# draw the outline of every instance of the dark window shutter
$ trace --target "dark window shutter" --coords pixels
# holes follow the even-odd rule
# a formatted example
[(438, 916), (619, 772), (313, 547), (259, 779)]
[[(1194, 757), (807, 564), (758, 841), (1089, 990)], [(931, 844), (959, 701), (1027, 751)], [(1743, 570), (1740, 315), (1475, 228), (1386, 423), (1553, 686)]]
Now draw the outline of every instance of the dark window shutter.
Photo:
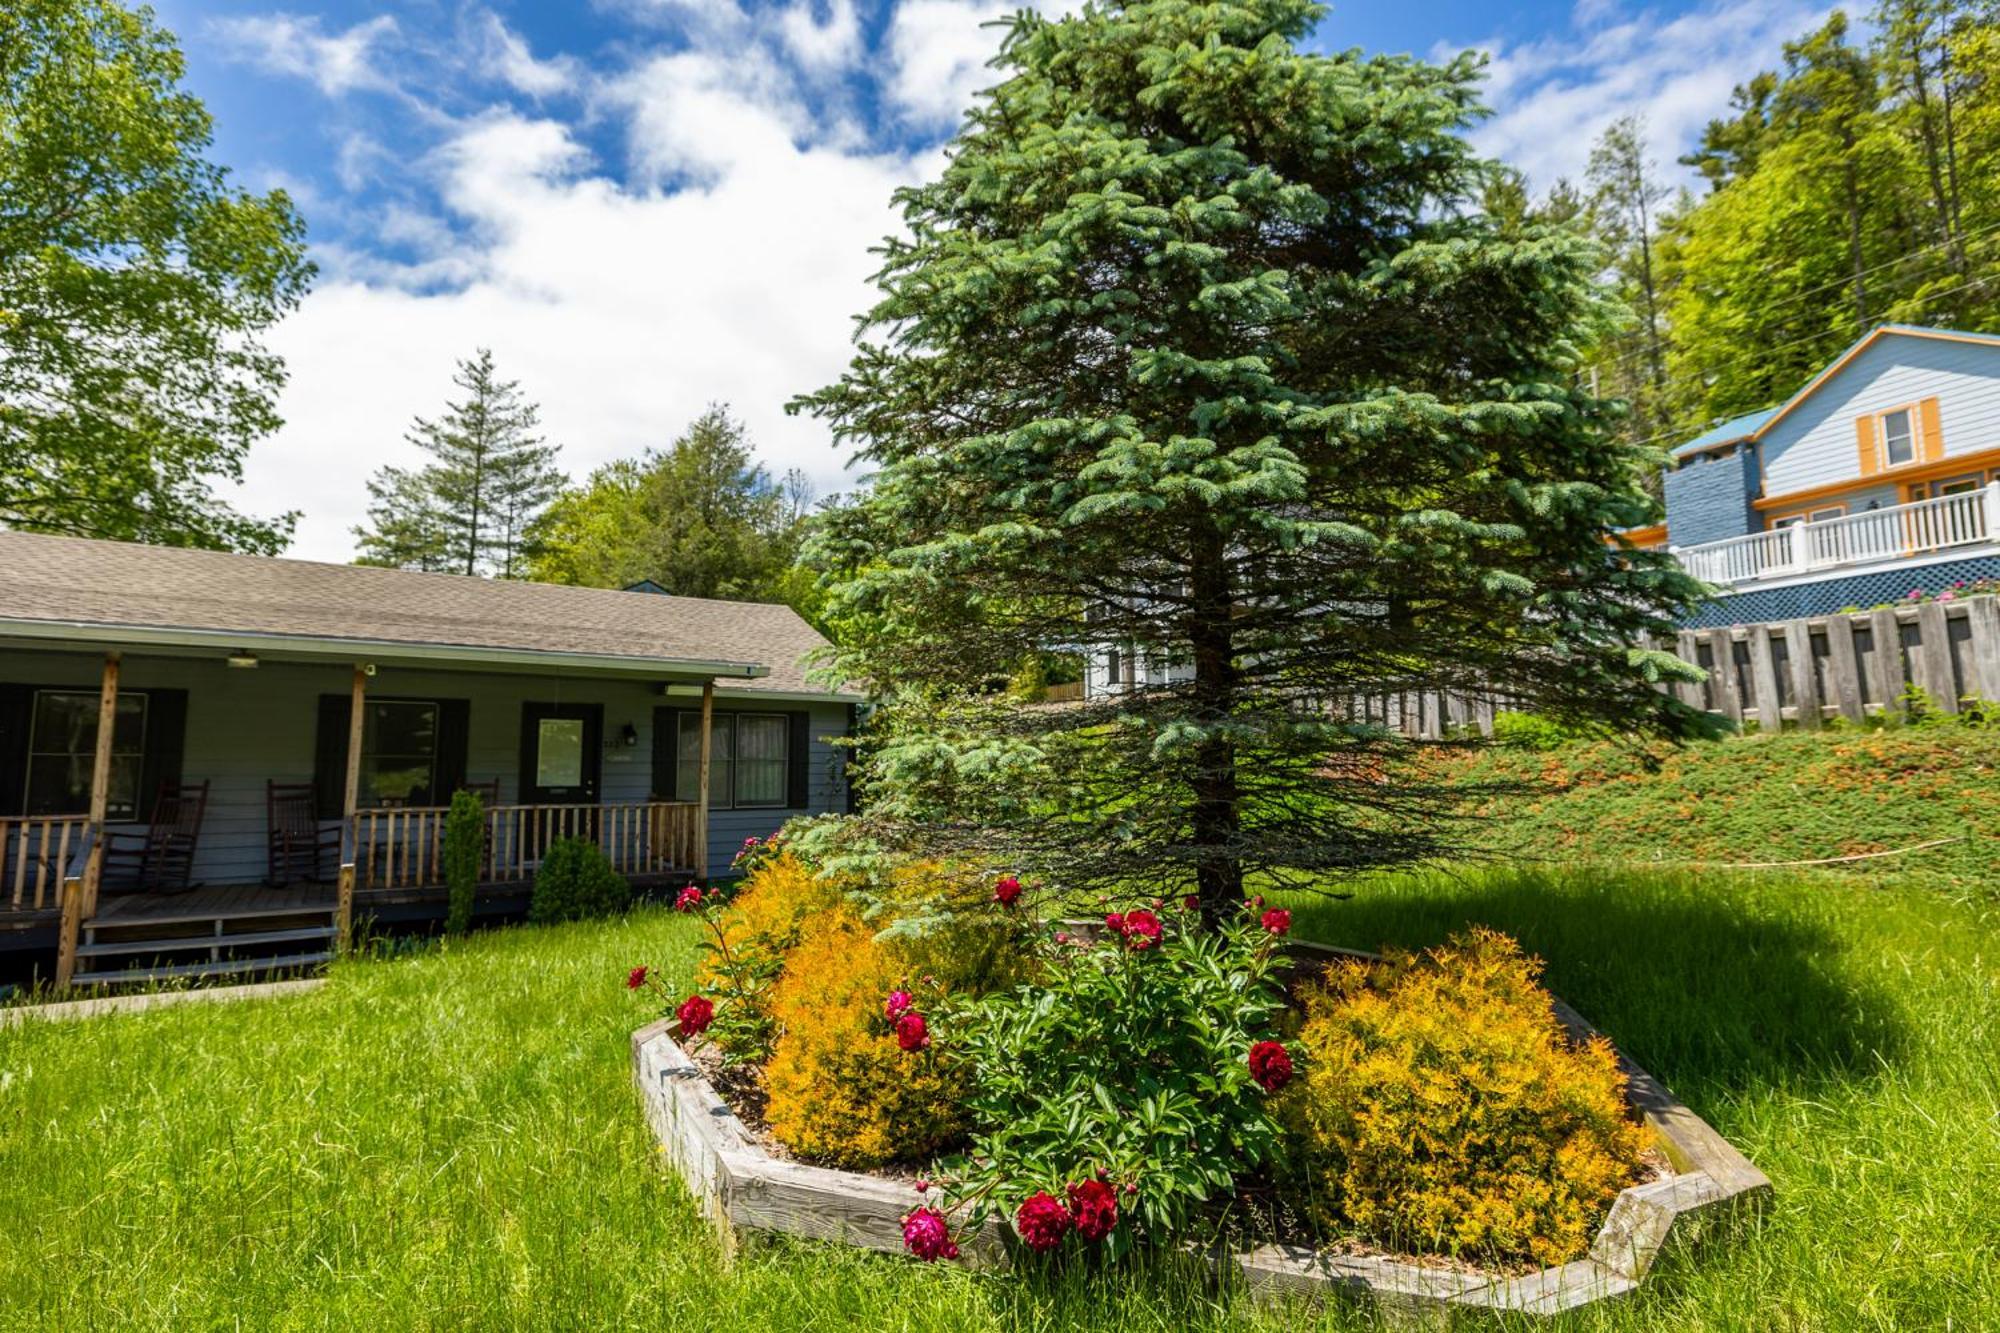
[(324, 694), (319, 697), (314, 773), (319, 818), (325, 819), (340, 818), (343, 813), (347, 742), (350, 723), (351, 699), (347, 694)]
[(652, 797), (658, 801), (675, 801), (678, 787), (678, 728), (682, 710), (659, 705), (653, 710), (652, 767)]
[(0, 814), (17, 815), (24, 811), (28, 744), (34, 686), (7, 682), (0, 685)]
[(787, 808), (801, 810), (809, 808), (811, 803), (810, 782), (811, 717), (809, 713), (801, 711), (790, 714), (790, 733), (788, 751), (788, 785)]
[(437, 701), (439, 711), (436, 762), (437, 788), (431, 795), (431, 804), (447, 805), (455, 793), (465, 786), (468, 774), (469, 752), (469, 699), (442, 699)]
[(187, 711), (187, 691), (178, 689), (149, 689), (142, 692), (146, 695), (146, 733), (140, 784), (138, 819), (150, 820), (162, 784), (178, 785), (182, 781)]

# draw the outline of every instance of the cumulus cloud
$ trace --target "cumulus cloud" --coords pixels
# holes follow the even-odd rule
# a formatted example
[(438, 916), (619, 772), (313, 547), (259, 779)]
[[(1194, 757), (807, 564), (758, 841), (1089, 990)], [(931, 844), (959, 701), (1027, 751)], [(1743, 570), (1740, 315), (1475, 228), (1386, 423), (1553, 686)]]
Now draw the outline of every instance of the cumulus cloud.
[[(1611, 121), (1626, 114), (1644, 114), (1655, 151), (1670, 175), (1680, 172), (1672, 160), (1695, 144), (1707, 121), (1725, 113), (1733, 86), (1778, 62), (1783, 44), (1824, 20), (1827, 8), (1798, 0), (1715, 0), (1669, 20), (1652, 11), (1625, 16), (1608, 0), (1578, 0), (1574, 29), (1518, 44), (1495, 39), (1471, 44), (1490, 52), (1487, 100), (1497, 111), (1472, 136), (1482, 150), (1526, 172), (1536, 189), (1545, 189), (1560, 178), (1580, 179), (1593, 141)], [(1432, 54), (1442, 57), (1457, 47), (1442, 42)]]
[(490, 10), (480, 10), (471, 17), (469, 43), (478, 69), (487, 76), (531, 97), (544, 98), (571, 91), (581, 75), (573, 58), (537, 59), (523, 39), (508, 27), (499, 15)]
[(361, 22), (331, 36), (323, 32), (318, 17), (281, 13), (218, 19), (212, 26), (227, 52), (270, 71), (306, 78), (330, 97), (358, 90), (391, 91), (396, 86), (381, 62), (383, 46), (400, 33), (396, 19), (387, 15)]

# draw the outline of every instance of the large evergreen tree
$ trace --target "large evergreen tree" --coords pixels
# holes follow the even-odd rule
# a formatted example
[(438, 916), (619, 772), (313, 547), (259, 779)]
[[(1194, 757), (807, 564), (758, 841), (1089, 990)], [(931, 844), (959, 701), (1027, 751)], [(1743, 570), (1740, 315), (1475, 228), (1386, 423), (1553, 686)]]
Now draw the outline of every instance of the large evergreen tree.
[[(1567, 228), (1492, 220), (1473, 203), (1494, 177), (1461, 137), (1475, 115), (1476, 62), (1307, 54), (1296, 47), (1323, 10), (1304, 0), (1086, 3), (1076, 19), (1015, 18), (998, 63), (1004, 82), (969, 115), (938, 181), (900, 193), (908, 237), (889, 242), (860, 352), (842, 381), (804, 400), (875, 470), (872, 488), (815, 539), (817, 558), (846, 580), (835, 599), (852, 639), (840, 667), (891, 697), (866, 780), (872, 845), (946, 853), (979, 850), (1071, 886), (1150, 883), (1224, 910), (1253, 871), (1305, 880), (1424, 855), (1453, 841), (1409, 746), (1362, 722), (1349, 701), (1377, 690), (1499, 690), (1557, 716), (1680, 726), (1691, 716), (1652, 684), (1674, 661), (1630, 647), (1695, 593), (1666, 558), (1607, 545), (1608, 533), (1653, 515), (1604, 405), (1580, 385), (1581, 348), (1607, 320), (1592, 278), (1594, 250)], [(1037, 653), (1114, 647), (1184, 671), (1176, 682), (1069, 708), (1015, 703), (995, 686)]]
[(252, 195), (232, 186), (224, 169), (208, 159), (212, 121), (199, 101), (181, 89), (182, 53), (149, 14), (106, 0), (8, 0), (0, 9), (0, 523), (21, 528), (152, 542), (274, 552), (286, 544), (295, 515), (263, 520), (243, 516), (213, 496), (215, 482), (238, 480), (251, 442), (275, 429), (284, 365), (259, 339), (301, 297), (313, 271), (304, 256), (303, 225), (282, 191)]
[(467, 394), (436, 419), (417, 418), (408, 439), (431, 457), (418, 473), (385, 466), (370, 483), (369, 523), (355, 529), (363, 563), (514, 577), (522, 571), (526, 533), (566, 481), (554, 463), (557, 450), (538, 435), (539, 409), (522, 395), (518, 382), (498, 378), (490, 349), (480, 349), (473, 358), (460, 361), (453, 381)]

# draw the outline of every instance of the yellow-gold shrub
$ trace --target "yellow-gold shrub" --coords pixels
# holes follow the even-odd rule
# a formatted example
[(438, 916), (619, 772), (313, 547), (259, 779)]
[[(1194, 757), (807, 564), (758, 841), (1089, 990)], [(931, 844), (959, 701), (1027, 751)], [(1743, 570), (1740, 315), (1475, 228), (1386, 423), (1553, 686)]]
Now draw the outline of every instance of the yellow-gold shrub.
[(1393, 954), (1383, 965), (1341, 964), (1305, 995), (1302, 1074), (1282, 1096), (1279, 1111), (1296, 1141), (1317, 1220), (1404, 1252), (1437, 1253), (1484, 1261), (1559, 1264), (1580, 1257), (1617, 1192), (1634, 1180), (1646, 1137), (1627, 1112), (1624, 1077), (1602, 1038), (1578, 1048), (1569, 1041), (1537, 979), (1540, 965), (1503, 934), (1477, 929), (1423, 954)]
[[(967, 1089), (956, 1073), (929, 1051), (903, 1051), (882, 1012), (886, 996), (911, 978), (904, 959), (849, 907), (840, 905), (810, 916), (770, 996), (780, 1035), (764, 1071), (767, 1121), (776, 1137), (800, 1155), (845, 1168), (866, 1169), (894, 1161), (924, 1161), (957, 1140), (964, 1131), (963, 1098)], [(918, 1009), (933, 989), (915, 986)]]

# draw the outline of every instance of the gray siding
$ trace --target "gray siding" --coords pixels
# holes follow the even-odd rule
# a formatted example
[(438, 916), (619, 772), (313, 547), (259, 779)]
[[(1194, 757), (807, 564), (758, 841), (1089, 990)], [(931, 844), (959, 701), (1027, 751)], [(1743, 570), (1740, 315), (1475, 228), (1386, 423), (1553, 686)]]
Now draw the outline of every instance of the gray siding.
[[(318, 696), (348, 692), (351, 667), (268, 662), (253, 670), (233, 670), (214, 658), (126, 655), (121, 674), (124, 689), (179, 688), (189, 692), (183, 780), (211, 782), (210, 803), (196, 863), (196, 879), (211, 884), (261, 882), (267, 867), (266, 781), (303, 782), (313, 780)], [(374, 695), (469, 699), (468, 781), (499, 781), (502, 802), (517, 800), (521, 706), (527, 702), (602, 703), (605, 747), (601, 793), (605, 801), (644, 801), (652, 792), (652, 726), (654, 707), (668, 701), (644, 681), (385, 668), (368, 683)], [(717, 708), (810, 712), (809, 811), (844, 810), (846, 798), (839, 753), (828, 741), (846, 732), (846, 705), (728, 700), (718, 694)], [(102, 660), (99, 655), (0, 648), (0, 680), (40, 685), (97, 686)], [(745, 837), (767, 835), (800, 810), (715, 811), (711, 817), (711, 864), (719, 875)], [(625, 748), (617, 739), (627, 722), (638, 732), (638, 745)]]
[(1762, 439), (1764, 495), (1773, 496), (1861, 478), (1855, 419), (1864, 415), (1937, 396), (1945, 456), (1969, 454), (2000, 446), (2000, 346), (1890, 334), (1876, 341), (1769, 430)]

